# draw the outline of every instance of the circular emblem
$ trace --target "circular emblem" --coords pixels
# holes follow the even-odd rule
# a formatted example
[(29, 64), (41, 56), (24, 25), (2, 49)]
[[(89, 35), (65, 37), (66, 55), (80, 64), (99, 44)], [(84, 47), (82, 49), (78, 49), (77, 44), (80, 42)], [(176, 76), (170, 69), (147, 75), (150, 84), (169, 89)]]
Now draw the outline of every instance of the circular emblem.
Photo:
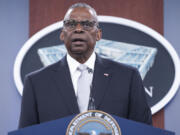
[[(151, 108), (152, 114), (156, 113), (161, 109), (173, 98), (177, 91), (180, 83), (180, 65), (179, 58), (176, 52), (170, 43), (161, 35), (152, 29), (144, 25), (134, 21), (122, 18), (109, 16), (98, 16), (99, 23), (102, 30), (102, 39), (96, 43), (95, 51), (101, 56), (112, 60), (132, 66), (138, 69), (142, 78), (148, 103)], [(30, 38), (23, 46), (19, 52), (16, 59), (14, 66), (14, 77), (15, 83), (20, 94), (22, 95), (23, 89), (23, 82), (25, 75), (33, 71), (34, 71), (58, 61), (66, 54), (66, 50), (63, 42), (60, 41), (59, 36), (63, 26), (63, 21), (61, 21), (48, 26), (43, 29)]]
[(101, 111), (93, 110), (91, 110), (84, 113), (82, 113), (76, 116), (70, 123), (67, 129), (66, 134), (67, 135), (121, 135), (121, 131), (119, 126), (113, 117), (106, 113)]

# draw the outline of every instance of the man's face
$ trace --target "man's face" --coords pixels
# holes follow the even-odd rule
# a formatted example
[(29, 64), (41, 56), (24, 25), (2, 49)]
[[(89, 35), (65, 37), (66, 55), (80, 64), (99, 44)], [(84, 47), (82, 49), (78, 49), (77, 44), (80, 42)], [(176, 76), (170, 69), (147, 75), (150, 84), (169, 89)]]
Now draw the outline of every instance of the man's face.
[(97, 23), (94, 16), (91, 11), (87, 8), (78, 7), (80, 8), (78, 8), (73, 9), (69, 14), (68, 12), (66, 18), (65, 16), (64, 26), (62, 31), (60, 35), (60, 39), (65, 43), (68, 53), (74, 58), (83, 57), (81, 56), (88, 58), (92, 53), (93, 52), (96, 41), (100, 40), (101, 36), (101, 31), (98, 29), (97, 24)]

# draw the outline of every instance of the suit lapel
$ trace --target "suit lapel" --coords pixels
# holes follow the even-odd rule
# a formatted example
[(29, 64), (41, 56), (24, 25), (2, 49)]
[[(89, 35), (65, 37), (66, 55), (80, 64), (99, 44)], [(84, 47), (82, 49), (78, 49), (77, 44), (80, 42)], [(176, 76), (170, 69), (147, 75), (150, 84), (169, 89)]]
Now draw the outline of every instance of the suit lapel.
[[(58, 63), (58, 67), (57, 65), (52, 72), (52, 78), (55, 83), (56, 87), (57, 85), (58, 90), (62, 96), (62, 97), (71, 113), (77, 113), (81, 112), (79, 110), (77, 101), (73, 87), (72, 81), (70, 75), (69, 68), (66, 59), (66, 57), (65, 57)], [(109, 81), (112, 75), (111, 73), (112, 73), (108, 65), (97, 55), (94, 72), (92, 86), (92, 97), (94, 97), (96, 109), (98, 109), (98, 108), (103, 100), (107, 87), (109, 83)]]
[(74, 114), (75, 113), (79, 113), (79, 110), (75, 94), (73, 87), (72, 81), (71, 79), (69, 70), (68, 65), (66, 59), (66, 57), (64, 57), (59, 63), (59, 65), (53, 70), (53, 74), (52, 77), (55, 83), (58, 88), (59, 91), (62, 96), (64, 101), (65, 101), (65, 103), (70, 111)]
[(98, 108), (103, 100), (105, 93), (107, 89), (108, 84), (112, 74), (111, 73), (109, 66), (104, 61), (103, 63), (103, 59), (102, 59), (97, 55), (95, 66), (94, 74), (93, 78), (92, 87), (92, 97), (94, 97), (96, 109), (98, 109)]

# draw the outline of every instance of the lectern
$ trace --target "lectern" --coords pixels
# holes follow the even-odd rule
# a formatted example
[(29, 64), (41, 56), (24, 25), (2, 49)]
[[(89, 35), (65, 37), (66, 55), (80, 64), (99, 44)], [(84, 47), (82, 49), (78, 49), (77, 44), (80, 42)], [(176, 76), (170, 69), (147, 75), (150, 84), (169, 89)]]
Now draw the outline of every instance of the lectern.
[(95, 110), (91, 110), (77, 115), (74, 115), (59, 119), (35, 125), (20, 129), (19, 130), (10, 132), (8, 135), (175, 135), (175, 133), (170, 131), (164, 130), (157, 128), (141, 123), (111, 115), (104, 112)]

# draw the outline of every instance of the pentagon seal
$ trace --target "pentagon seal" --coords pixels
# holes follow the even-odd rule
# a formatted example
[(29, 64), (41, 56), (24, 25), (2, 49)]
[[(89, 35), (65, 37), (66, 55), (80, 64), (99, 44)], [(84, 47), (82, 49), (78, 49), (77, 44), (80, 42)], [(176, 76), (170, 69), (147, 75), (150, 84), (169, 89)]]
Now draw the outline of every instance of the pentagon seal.
[(68, 126), (66, 133), (66, 135), (121, 135), (121, 131), (119, 126), (115, 119), (110, 115), (104, 112), (95, 110), (91, 110), (86, 112), (78, 115), (72, 120)]

